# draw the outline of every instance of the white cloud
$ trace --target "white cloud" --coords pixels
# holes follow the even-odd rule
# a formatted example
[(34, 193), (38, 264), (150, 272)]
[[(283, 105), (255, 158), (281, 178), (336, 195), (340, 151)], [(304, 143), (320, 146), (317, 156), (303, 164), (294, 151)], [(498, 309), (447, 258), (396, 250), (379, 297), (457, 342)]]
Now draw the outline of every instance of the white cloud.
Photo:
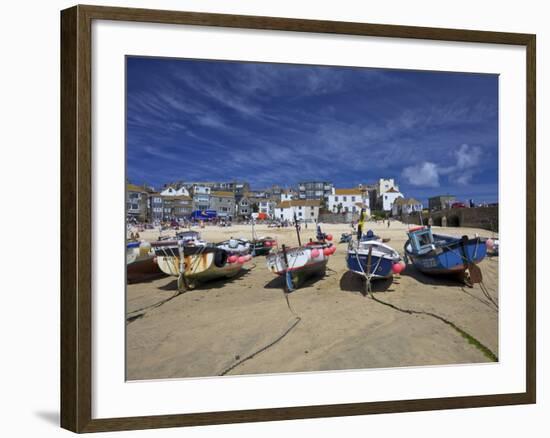
[(430, 162), (425, 162), (411, 166), (405, 168), (402, 173), (403, 177), (412, 185), (424, 187), (439, 187), (439, 178), (443, 175), (447, 176), (449, 183), (455, 183), (461, 185), (468, 185), (477, 171), (478, 166), (482, 158), (482, 151), (480, 147), (462, 144), (458, 149), (454, 150), (452, 154), (455, 160), (450, 166), (442, 167), (437, 164)]
[(416, 186), (429, 187), (439, 187), (439, 172), (438, 167), (435, 163), (429, 162), (424, 162), (424, 163), (412, 166), (406, 167), (403, 171), (403, 177), (411, 184)]
[(457, 170), (471, 169), (472, 167), (476, 167), (479, 163), (481, 159), (482, 152), (479, 147), (471, 147), (466, 144), (462, 144), (454, 153), (456, 160), (456, 166)]

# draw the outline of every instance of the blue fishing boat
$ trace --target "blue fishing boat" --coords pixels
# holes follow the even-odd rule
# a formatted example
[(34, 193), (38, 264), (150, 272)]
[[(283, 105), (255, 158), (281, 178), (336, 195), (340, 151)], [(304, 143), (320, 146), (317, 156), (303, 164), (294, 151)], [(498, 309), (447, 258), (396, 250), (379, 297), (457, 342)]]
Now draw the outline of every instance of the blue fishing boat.
[(363, 239), (358, 242), (354, 241), (350, 242), (348, 249), (346, 260), (347, 266), (350, 271), (363, 276), (367, 276), (371, 279), (381, 279), (391, 277), (393, 273), (393, 265), (399, 263), (401, 259), (399, 253), (388, 245), (378, 240), (372, 239), (369, 240)]
[(357, 226), (357, 241), (350, 240), (347, 253), (346, 260), (347, 266), (350, 271), (367, 279), (367, 284), (370, 284), (370, 280), (379, 279), (383, 279), (391, 277), (394, 271), (394, 265), (399, 264), (401, 260), (399, 253), (388, 245), (382, 241), (380, 237), (374, 234), (372, 230), (363, 233), (365, 222), (366, 213), (364, 207), (360, 213), (360, 217)]
[(467, 269), (471, 271), (473, 267), (485, 258), (487, 249), (485, 243), (486, 239), (480, 237), (468, 238), (468, 236), (463, 236), (460, 238), (452, 236), (433, 234), (430, 227), (421, 226), (408, 230), (408, 239), (404, 247), (406, 259), (410, 260), (415, 267), (420, 271), (427, 274), (463, 274)]

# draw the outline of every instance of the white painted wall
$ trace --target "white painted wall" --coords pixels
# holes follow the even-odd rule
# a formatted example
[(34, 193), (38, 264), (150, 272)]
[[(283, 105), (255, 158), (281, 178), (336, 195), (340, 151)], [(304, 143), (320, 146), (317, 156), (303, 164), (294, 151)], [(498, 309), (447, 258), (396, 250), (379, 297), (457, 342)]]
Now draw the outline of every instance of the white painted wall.
[(275, 208), (275, 219), (283, 221), (285, 220), (292, 221), (294, 220), (294, 213), (296, 213), (296, 217), (298, 220), (305, 221), (313, 222), (318, 220), (319, 212), (319, 207), (315, 206), (294, 206), (287, 208)]
[(396, 199), (403, 196), (401, 193), (397, 192), (387, 192), (381, 195), (382, 203), (382, 209), (385, 211), (391, 211), (392, 209), (393, 204)]

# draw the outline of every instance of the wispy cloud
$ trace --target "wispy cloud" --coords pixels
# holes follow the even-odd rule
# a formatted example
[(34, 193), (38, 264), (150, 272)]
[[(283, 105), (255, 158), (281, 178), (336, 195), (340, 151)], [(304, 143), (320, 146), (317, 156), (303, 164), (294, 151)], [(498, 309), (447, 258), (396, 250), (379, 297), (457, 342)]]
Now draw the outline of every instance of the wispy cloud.
[(450, 165), (444, 166), (436, 164), (432, 162), (424, 162), (403, 168), (402, 176), (413, 186), (428, 187), (440, 187), (440, 176), (446, 175), (450, 183), (454, 183), (460, 185), (465, 185), (469, 184), (474, 176), (482, 170), (481, 165), (482, 151), (480, 147), (463, 144), (452, 152), (453, 160)]
[(479, 75), (391, 71), (387, 70), (228, 62), (145, 59), (131, 59), (128, 66), (127, 143), (130, 178), (158, 185), (170, 179), (246, 179), (256, 186), (265, 186), (273, 183), (292, 184), (302, 179), (330, 179), (342, 186), (371, 181), (382, 176), (401, 178), (401, 186), (413, 190), (436, 190), (450, 183), (470, 188), (473, 184), (495, 183), (497, 176), (498, 131), (496, 78)]

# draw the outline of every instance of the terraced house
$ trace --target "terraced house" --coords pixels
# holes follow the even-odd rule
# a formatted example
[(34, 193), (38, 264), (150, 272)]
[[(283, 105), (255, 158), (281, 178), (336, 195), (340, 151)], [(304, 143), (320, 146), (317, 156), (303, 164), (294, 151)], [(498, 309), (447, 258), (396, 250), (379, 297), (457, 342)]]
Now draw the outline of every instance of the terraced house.
[(210, 194), (210, 204), (209, 209), (217, 211), (217, 217), (224, 219), (232, 220), (235, 216), (235, 210), (236, 206), (234, 193), (230, 191), (212, 191)]
[(147, 220), (148, 212), (148, 192), (147, 188), (134, 185), (135, 184), (127, 183), (126, 188), (126, 208), (127, 220), (131, 220), (135, 221), (144, 222)]
[(175, 220), (188, 219), (192, 212), (192, 198), (188, 196), (184, 195), (177, 195), (173, 196), (163, 196), (163, 208), (164, 212), (163, 217), (164, 220)]

